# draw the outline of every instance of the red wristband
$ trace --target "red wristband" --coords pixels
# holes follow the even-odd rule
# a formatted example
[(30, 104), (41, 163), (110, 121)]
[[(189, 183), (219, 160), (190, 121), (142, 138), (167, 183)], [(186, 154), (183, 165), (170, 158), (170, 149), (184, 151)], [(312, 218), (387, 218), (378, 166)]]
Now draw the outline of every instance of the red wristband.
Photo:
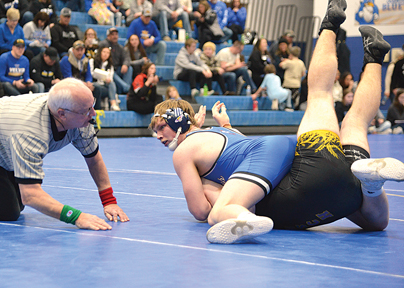
[(112, 187), (110, 187), (106, 189), (99, 192), (99, 195), (102, 202), (103, 207), (104, 207), (111, 204), (117, 204), (116, 198), (113, 195), (113, 191)]

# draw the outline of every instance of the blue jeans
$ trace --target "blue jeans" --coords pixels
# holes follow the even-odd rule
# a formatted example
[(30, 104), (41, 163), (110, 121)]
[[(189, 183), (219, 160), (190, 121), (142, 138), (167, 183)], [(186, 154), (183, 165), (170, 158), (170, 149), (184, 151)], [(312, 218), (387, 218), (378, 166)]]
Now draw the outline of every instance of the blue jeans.
[(145, 50), (148, 56), (151, 53), (155, 53), (157, 54), (156, 65), (164, 65), (165, 61), (165, 55), (167, 47), (166, 43), (163, 41), (159, 41), (158, 43), (153, 45), (149, 47), (145, 47)]
[(232, 37), (233, 33), (233, 31), (227, 27), (224, 27), (222, 30), (224, 34), (225, 35), (221, 38), (220, 39), (221, 42), (226, 42)]
[(167, 11), (161, 11), (158, 15), (154, 17), (155, 22), (159, 24), (160, 32), (162, 38), (166, 37), (164, 36), (169, 36), (169, 26), (170, 28), (175, 25), (174, 24), (180, 20), (182, 20), (183, 26), (183, 27), (190, 36), (192, 35), (192, 31), (189, 20), (189, 15), (185, 12), (182, 13), (178, 16), (177, 21), (174, 22), (170, 16), (168, 15)]
[(249, 75), (247, 67), (242, 67), (240, 68), (230, 72), (226, 72), (222, 75), (226, 82), (228, 86), (228, 90), (234, 92), (236, 92), (237, 86), (237, 81), (238, 77), (242, 76), (243, 80), (247, 83), (245, 84), (251, 86), (251, 91), (255, 91), (257, 88), (256, 86)]
[(27, 87), (20, 89), (19, 89), (11, 83), (9, 82), (4, 82), (2, 83), (5, 95), (10, 96), (15, 96), (29, 93), (31, 91), (34, 93), (43, 93), (45, 88), (43, 83), (36, 83), (32, 86), (31, 87)]
[(121, 67), (118, 67), (115, 71), (113, 78), (114, 83), (115, 81), (116, 86), (116, 90), (118, 94), (126, 94), (129, 90), (131, 86), (132, 82), (132, 80), (133, 68), (129, 65), (128, 70), (124, 75), (121, 71)]

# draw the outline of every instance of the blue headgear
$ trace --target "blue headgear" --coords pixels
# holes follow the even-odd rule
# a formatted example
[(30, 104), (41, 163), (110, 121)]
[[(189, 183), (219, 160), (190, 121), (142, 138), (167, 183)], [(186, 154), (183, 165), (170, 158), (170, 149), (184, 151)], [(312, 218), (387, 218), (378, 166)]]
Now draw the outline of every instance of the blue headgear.
[(176, 150), (179, 135), (184, 133), (188, 131), (190, 127), (191, 123), (190, 119), (189, 118), (189, 114), (185, 112), (180, 108), (169, 108), (171, 109), (167, 109), (165, 114), (159, 115), (161, 114), (156, 114), (152, 117), (162, 117), (169, 126), (172, 129), (177, 133), (175, 138), (173, 140), (168, 146), (168, 148), (172, 151)]

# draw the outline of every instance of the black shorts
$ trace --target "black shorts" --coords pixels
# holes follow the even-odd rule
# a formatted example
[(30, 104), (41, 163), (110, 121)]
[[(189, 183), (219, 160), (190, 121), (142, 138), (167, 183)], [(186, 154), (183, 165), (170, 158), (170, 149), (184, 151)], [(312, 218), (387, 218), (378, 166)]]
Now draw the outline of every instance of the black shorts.
[(349, 146), (347, 153), (356, 157), (346, 157), (337, 135), (329, 131), (318, 130), (309, 132), (300, 136), (296, 147), (295, 156), (291, 170), (282, 180), (278, 186), (256, 205), (256, 214), (269, 217), (274, 221), (274, 227), (278, 229), (304, 229), (333, 222), (349, 215), (358, 210), (362, 203), (361, 182), (351, 173), (350, 166), (356, 159), (369, 158), (369, 154), (364, 149), (354, 146)]
[(24, 209), (24, 205), (22, 204), (19, 187), (15, 180), (14, 175), (14, 171), (8, 171), (1, 167), (0, 168), (0, 221), (16, 221), (20, 215), (20, 212)]

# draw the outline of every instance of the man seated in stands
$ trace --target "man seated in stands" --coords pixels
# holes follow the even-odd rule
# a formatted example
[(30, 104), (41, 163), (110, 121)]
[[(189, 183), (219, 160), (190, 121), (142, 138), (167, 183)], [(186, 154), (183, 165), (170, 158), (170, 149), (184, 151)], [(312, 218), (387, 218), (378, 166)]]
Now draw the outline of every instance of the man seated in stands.
[(171, 41), (171, 39), (168, 34), (169, 34), (169, 29), (173, 27), (178, 21), (182, 20), (183, 27), (188, 35), (192, 35), (192, 30), (190, 25), (188, 13), (183, 10), (180, 0), (156, 0), (154, 5), (153, 16), (153, 20), (158, 24), (160, 29), (160, 33), (164, 41)]
[(113, 81), (115, 82), (118, 94), (125, 94), (129, 91), (132, 81), (133, 69), (130, 64), (130, 58), (128, 54), (124, 52), (124, 47), (118, 43), (118, 30), (114, 27), (107, 30), (107, 38), (99, 43), (99, 50), (102, 50), (103, 47), (110, 47), (115, 72), (113, 77)]
[(29, 62), (28, 58), (23, 55), (25, 50), (25, 43), (23, 39), (18, 39), (14, 41), (12, 48), (10, 52), (3, 53), (0, 57), (0, 81), (4, 83), (2, 83), (5, 94), (10, 96), (15, 95), (25, 94), (29, 92), (38, 93), (44, 93), (44, 85), (41, 83), (35, 83), (29, 76)]
[(152, 9), (145, 9), (140, 17), (134, 20), (129, 27), (127, 33), (127, 39), (129, 39), (131, 35), (136, 34), (139, 38), (141, 43), (145, 49), (148, 56), (152, 53), (157, 53), (156, 65), (164, 65), (164, 60), (166, 49), (166, 43), (162, 39), (159, 31), (158, 30), (157, 26), (153, 20), (151, 20), (152, 13)]
[(227, 47), (222, 49), (217, 53), (216, 58), (220, 63), (221, 67), (226, 71), (222, 74), (228, 86), (228, 90), (232, 92), (236, 92), (236, 87), (237, 79), (241, 76), (246, 83), (246, 85), (250, 85), (252, 91), (254, 92), (257, 88), (249, 74), (246, 62), (240, 60), (240, 53), (244, 50), (244, 45), (239, 41), (235, 41), (231, 47)]
[(70, 49), (75, 41), (79, 40), (79, 38), (75, 28), (69, 25), (71, 18), (71, 10), (65, 7), (61, 10), (60, 14), (60, 18), (59, 22), (54, 25), (51, 29), (52, 47), (55, 47), (61, 57), (67, 54), (69, 49)]
[(85, 48), (84, 43), (80, 40), (74, 42), (71, 51), (68, 55), (64, 56), (60, 62), (60, 66), (62, 74), (64, 78), (73, 77), (82, 80), (87, 87), (91, 90), (96, 101), (94, 108), (96, 110), (101, 108), (101, 89), (97, 83), (93, 84), (93, 79), (91, 74), (91, 70), (89, 60), (85, 55)]
[(151, 11), (152, 11), (152, 3), (146, 0), (138, 0), (136, 1), (130, 1), (130, 7), (126, 12), (126, 26), (129, 27), (132, 21), (140, 17), (141, 16), (143, 11), (147, 9)]
[(49, 47), (43, 52), (42, 52), (33, 58), (30, 62), (30, 76), (35, 82), (39, 82), (44, 84), (45, 88), (45, 92), (48, 92), (51, 87), (58, 82), (63, 78), (60, 67), (59, 59), (57, 51), (54, 47)]

